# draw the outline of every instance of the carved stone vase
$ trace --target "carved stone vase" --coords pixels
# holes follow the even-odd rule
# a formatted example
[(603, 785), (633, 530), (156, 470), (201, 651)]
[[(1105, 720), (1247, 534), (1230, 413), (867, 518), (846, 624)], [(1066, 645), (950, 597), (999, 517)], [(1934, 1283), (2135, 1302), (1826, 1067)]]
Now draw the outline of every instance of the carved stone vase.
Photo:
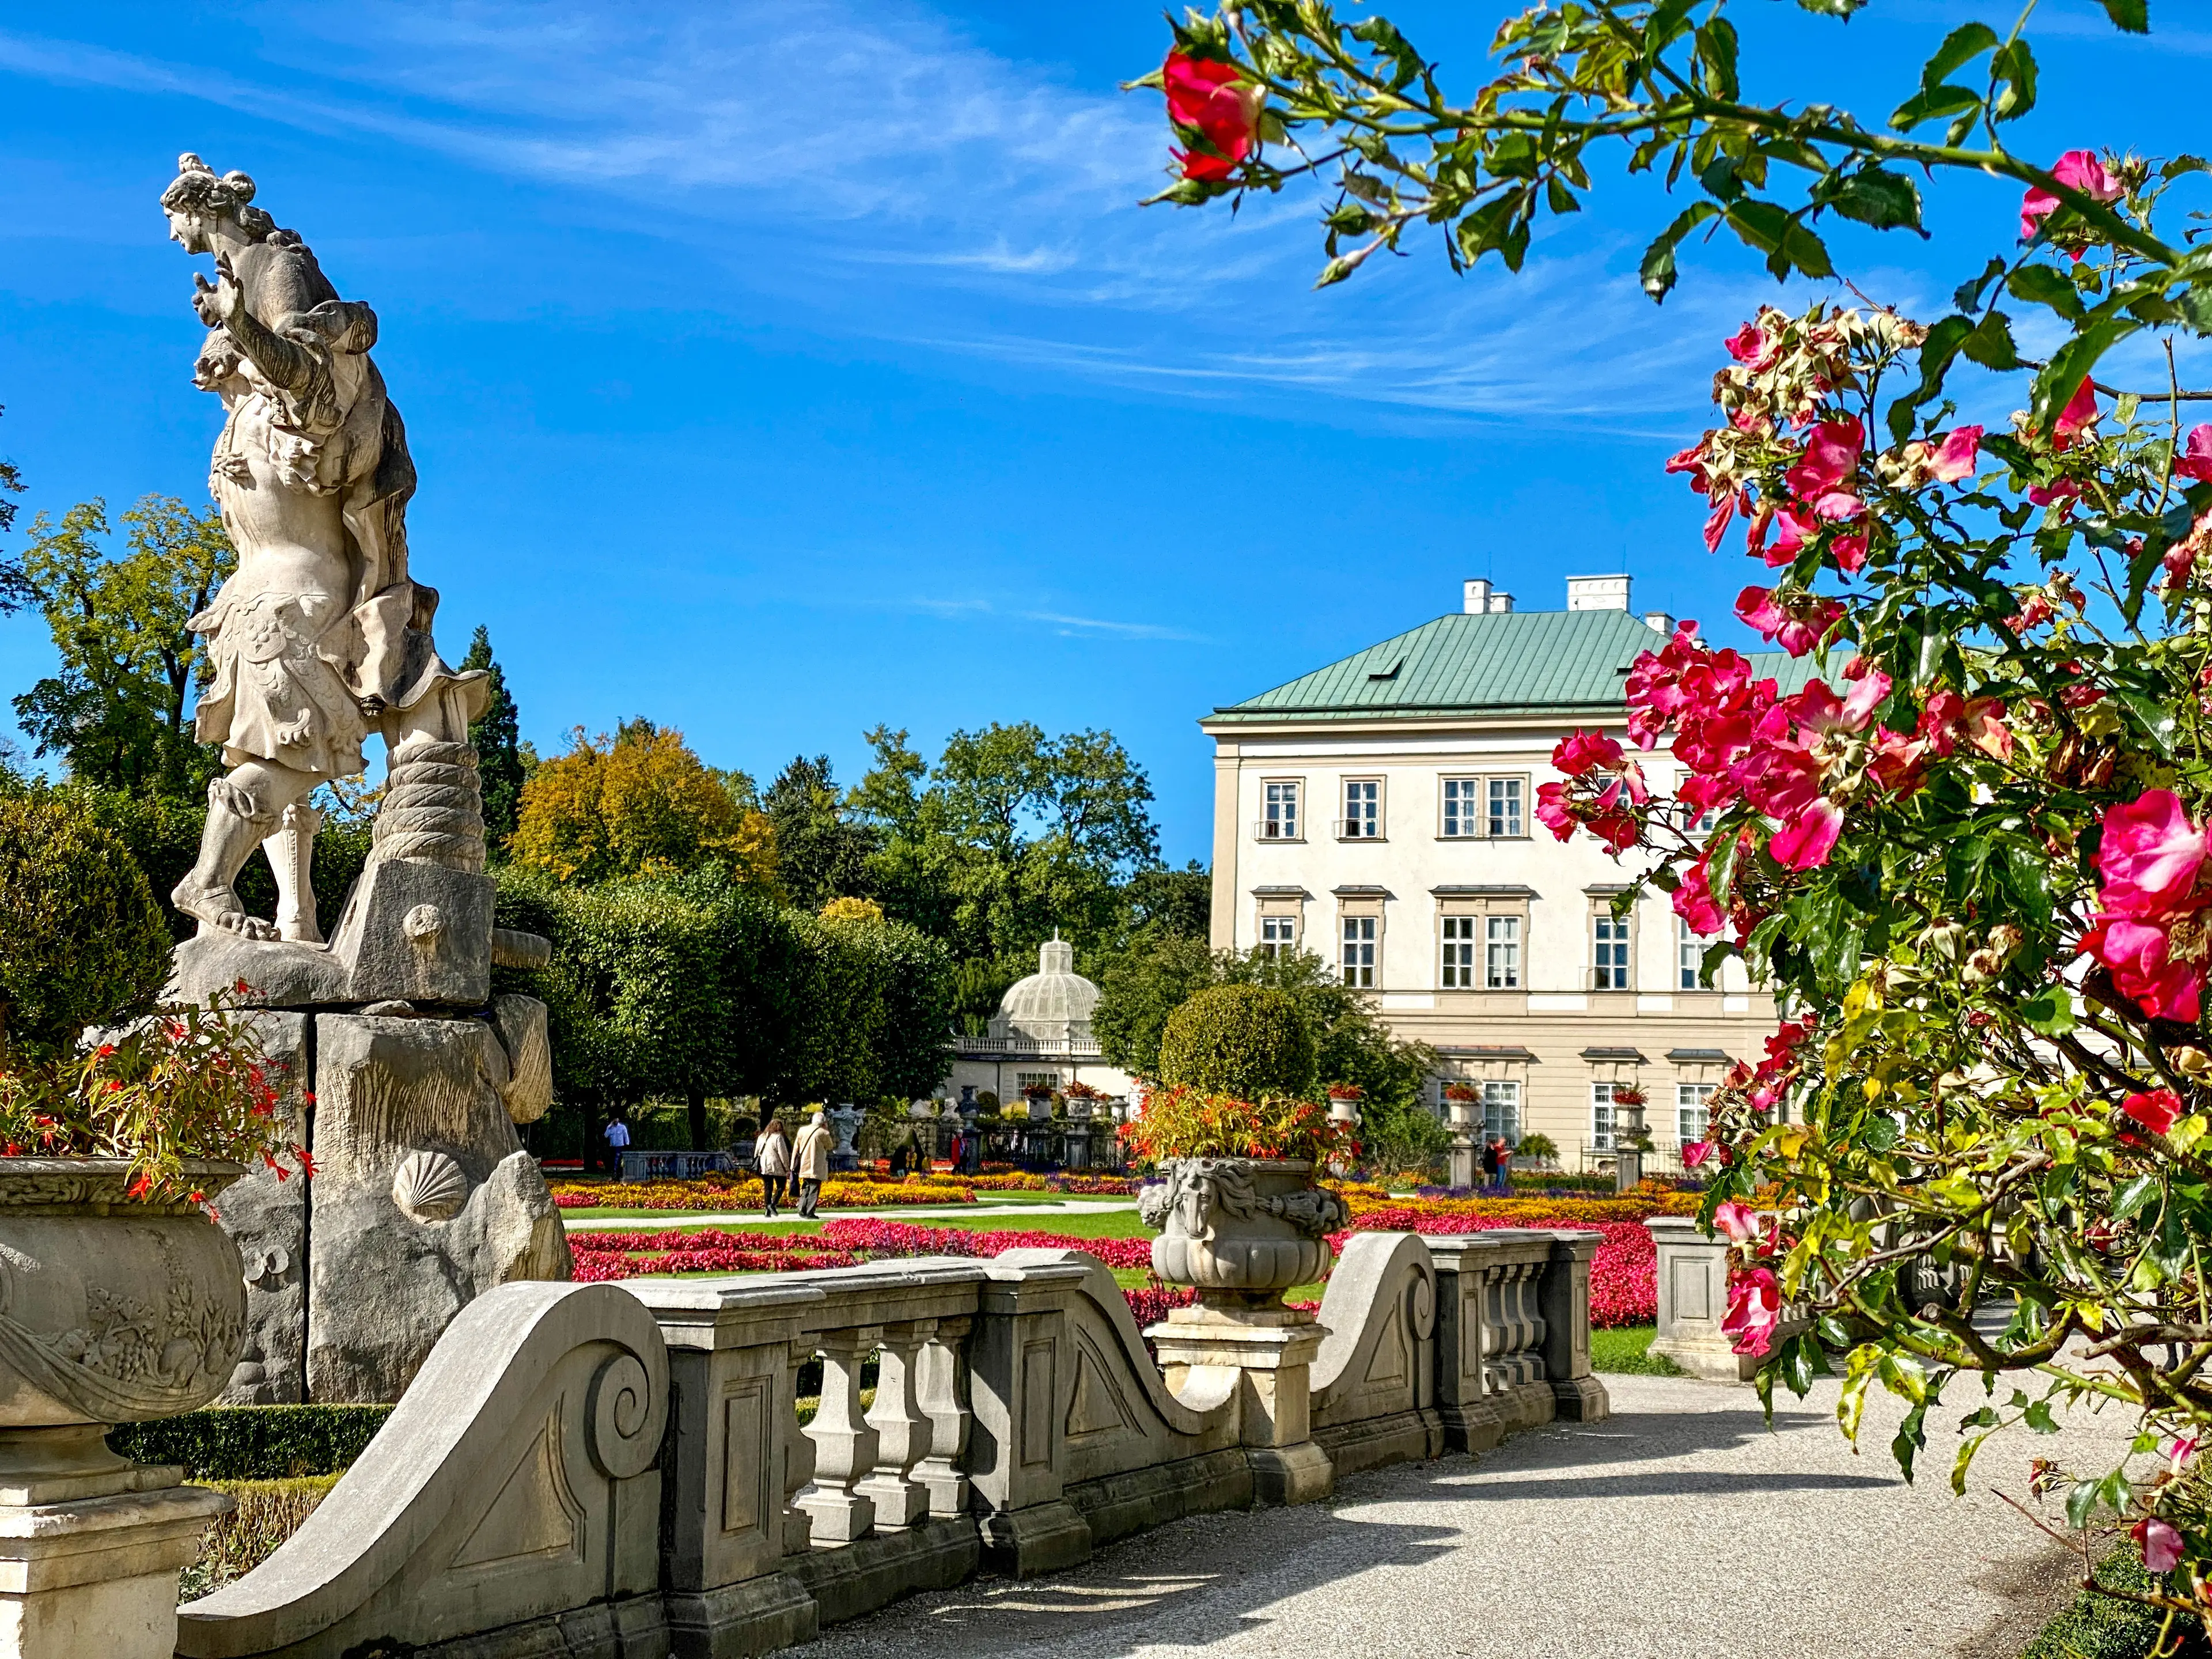
[(1348, 1212), (1341, 1198), (1316, 1186), (1311, 1161), (1239, 1158), (1183, 1158), (1162, 1161), (1163, 1181), (1141, 1189), (1139, 1213), (1146, 1224), (1162, 1230), (1151, 1249), (1153, 1270), (1168, 1283), (1195, 1286), (1207, 1302), (1273, 1304), (1291, 1286), (1318, 1280), (1333, 1258), (1326, 1236), (1348, 1224)]
[[(129, 1162), (105, 1158), (0, 1158), (0, 1652), (35, 1659), (98, 1653), (112, 1659), (154, 1659), (173, 1650), (178, 1571), (194, 1558), (202, 1528), (231, 1505), (222, 1493), (181, 1484), (178, 1468), (138, 1466), (106, 1446), (108, 1425), (177, 1415), (207, 1403), (223, 1388), (245, 1343), (245, 1289), (239, 1248), (195, 1203), (143, 1203), (128, 1198)], [(211, 1199), (245, 1173), (237, 1164), (197, 1162), (185, 1164), (194, 1184)]]

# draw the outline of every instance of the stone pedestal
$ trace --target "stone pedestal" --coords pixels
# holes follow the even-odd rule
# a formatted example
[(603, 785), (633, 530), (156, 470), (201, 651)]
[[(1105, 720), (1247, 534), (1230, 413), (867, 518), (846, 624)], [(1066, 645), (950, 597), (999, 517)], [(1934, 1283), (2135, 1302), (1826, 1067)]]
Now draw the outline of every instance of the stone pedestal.
[(1256, 1502), (1293, 1505), (1327, 1498), (1334, 1488), (1334, 1467), (1310, 1433), (1310, 1369), (1327, 1333), (1311, 1314), (1279, 1308), (1231, 1309), (1202, 1304), (1171, 1311), (1166, 1322), (1148, 1328), (1171, 1394), (1209, 1397), (1233, 1388), (1238, 1406), (1239, 1437), (1252, 1470)]
[(171, 1659), (176, 1647), (178, 1575), (195, 1558), (204, 1528), (233, 1506), (222, 1492), (180, 1484), (179, 1468), (134, 1465), (106, 1450), (99, 1425), (8, 1431), (0, 1436), (0, 1653), (15, 1659)]
[(1480, 1174), (1479, 1150), (1473, 1142), (1462, 1139), (1454, 1140), (1449, 1150), (1448, 1184), (1453, 1188), (1471, 1188), (1477, 1185)]
[(1759, 1360), (1735, 1352), (1732, 1340), (1720, 1329), (1727, 1304), (1727, 1241), (1702, 1233), (1694, 1219), (1685, 1217), (1654, 1217), (1644, 1224), (1653, 1234), (1656, 1249), (1656, 1333), (1650, 1352), (1666, 1357), (1687, 1373), (1709, 1380), (1741, 1382), (1754, 1375)]
[(1643, 1152), (1638, 1148), (1617, 1144), (1615, 1151), (1616, 1192), (1628, 1192), (1636, 1188), (1643, 1180)]

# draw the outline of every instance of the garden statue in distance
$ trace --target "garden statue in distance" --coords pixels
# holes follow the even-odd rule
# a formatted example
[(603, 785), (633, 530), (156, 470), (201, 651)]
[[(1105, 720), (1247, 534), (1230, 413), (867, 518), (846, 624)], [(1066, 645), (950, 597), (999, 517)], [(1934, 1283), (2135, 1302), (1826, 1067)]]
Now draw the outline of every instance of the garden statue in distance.
[[(545, 1006), (534, 997), (491, 994), (491, 967), (538, 968), (550, 954), (545, 940), (495, 928), (471, 721), (483, 713), (489, 676), (449, 668), (431, 637), (437, 593), (410, 576), (404, 514), (416, 477), (401, 422), (371, 356), (378, 324), (369, 306), (341, 299), (301, 238), (253, 204), (254, 181), (185, 154), (161, 200), (173, 241), (215, 261), (197, 280), (193, 305), (206, 330), (192, 378), (225, 409), (210, 483), (239, 562), (211, 605), (191, 620), (214, 667), (195, 715), (200, 740), (222, 744), (227, 774), (212, 781), (199, 857), (172, 898), (199, 927), (176, 951), (169, 994), (182, 1001), (228, 1000), (253, 1009), (258, 1041), (286, 1086), (285, 1107), (319, 1169), (312, 1182), (254, 1174), (227, 1193), (220, 1218), (245, 1261), (246, 1336), (224, 1404), (395, 1400), (459, 1310), (495, 1284), (568, 1277), (571, 1263), (557, 1210), (515, 1127), (541, 1115), (553, 1098)], [(325, 943), (310, 880), (318, 786), (362, 771), (370, 732), (384, 737), (388, 764), (368, 860)], [(234, 884), (256, 848), (266, 849), (280, 894), (273, 921), (246, 915)]]

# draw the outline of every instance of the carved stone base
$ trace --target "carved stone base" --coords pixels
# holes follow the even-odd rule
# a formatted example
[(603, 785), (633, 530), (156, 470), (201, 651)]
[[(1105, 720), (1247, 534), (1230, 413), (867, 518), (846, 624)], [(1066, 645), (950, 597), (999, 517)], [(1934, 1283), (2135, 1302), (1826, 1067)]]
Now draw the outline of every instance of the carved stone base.
[(1314, 1440), (1327, 1455), (1336, 1474), (1346, 1474), (1397, 1462), (1425, 1461), (1442, 1454), (1445, 1437), (1442, 1421), (1434, 1408), (1416, 1409), (1315, 1430)]
[(1609, 1396), (1602, 1382), (1592, 1375), (1577, 1378), (1553, 1381), (1551, 1385), (1557, 1404), (1556, 1417), (1561, 1420), (1594, 1422), (1607, 1420), (1611, 1415)]
[(663, 1593), (670, 1652), (674, 1659), (746, 1659), (812, 1641), (819, 1632), (816, 1600), (803, 1585), (784, 1574), (771, 1575), (702, 1591)]
[(965, 1518), (930, 1522), (892, 1533), (873, 1534), (848, 1546), (815, 1548), (805, 1557), (786, 1562), (786, 1574), (812, 1595), (820, 1624), (840, 1623), (859, 1618), (912, 1592), (953, 1587), (974, 1574), (981, 1559), (980, 1531), (975, 1520)]
[(1288, 1446), (1247, 1448), (1247, 1456), (1252, 1468), (1254, 1500), (1258, 1504), (1285, 1506), (1316, 1501), (1330, 1495), (1334, 1488), (1334, 1468), (1327, 1454), (1316, 1444), (1310, 1441)]
[[(90, 1482), (109, 1486), (106, 1494), (0, 1505), (0, 1651), (15, 1659), (171, 1659), (176, 1645), (178, 1574), (195, 1558), (204, 1526), (233, 1506), (226, 1494), (179, 1484), (175, 1468), (143, 1468), (114, 1460), (120, 1467)], [(35, 1499), (84, 1489), (88, 1478), (82, 1469), (53, 1476), (10, 1479), (10, 1495), (27, 1492)]]
[(1496, 1448), (1507, 1432), (1506, 1423), (1492, 1401), (1482, 1397), (1464, 1407), (1446, 1403), (1438, 1409), (1443, 1425), (1445, 1448), (1449, 1450), (1477, 1455)]
[(984, 1517), (981, 1525), (985, 1564), (1009, 1577), (1029, 1577), (1088, 1561), (1093, 1551), (1093, 1537), (1081, 1514), (1065, 1500), (1056, 1500), (1016, 1510), (995, 1512)]

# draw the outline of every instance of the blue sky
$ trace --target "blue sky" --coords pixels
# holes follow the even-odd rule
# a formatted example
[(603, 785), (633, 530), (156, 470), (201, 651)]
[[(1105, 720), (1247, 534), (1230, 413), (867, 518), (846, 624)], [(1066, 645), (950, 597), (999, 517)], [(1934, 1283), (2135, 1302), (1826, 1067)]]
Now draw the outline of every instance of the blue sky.
[[(166, 240), (155, 199), (182, 149), (256, 176), (262, 204), (306, 237), (343, 293), (378, 308), (383, 366), (423, 476), (410, 521), (416, 575), (439, 587), (448, 650), (486, 622), (539, 748), (638, 713), (682, 728), (708, 761), (769, 775), (794, 752), (825, 751), (854, 780), (872, 724), (909, 727), (926, 754), (951, 729), (1001, 720), (1111, 728), (1152, 773), (1170, 858), (1206, 857), (1212, 770), (1196, 717), (1455, 606), (1460, 579), (1488, 574), (1528, 607), (1558, 607), (1567, 574), (1628, 569), (1638, 606), (1702, 617), (1722, 638), (1746, 563), (1704, 553), (1697, 501), (1659, 465), (1703, 426), (1717, 338), (1775, 289), (1741, 254), (1712, 250), (1658, 311), (1635, 290), (1636, 256), (1669, 207), (1650, 185), (1602, 175), (1589, 213), (1540, 239), (1523, 274), (1452, 278), (1434, 250), (1321, 295), (1310, 199), (1200, 214), (1135, 205), (1159, 183), (1166, 137), (1156, 95), (1116, 91), (1164, 49), (1157, 7), (792, 0), (788, 3), (210, 6), (168, 3), (43, 10), (0, 27), (0, 147), (11, 181), (11, 258), (0, 266), (0, 449), (25, 471), (27, 512), (160, 490), (201, 501), (217, 409), (188, 382), (200, 330), (186, 305), (194, 264)], [(2016, 129), (2018, 147), (2212, 148), (2198, 111), (2212, 33), (2117, 38), (2087, 0), (2042, 0), (2042, 106)], [(2008, 7), (1879, 0), (1846, 27), (1753, 0), (1739, 7), (1750, 89), (1886, 114), (1946, 27)], [(1933, 240), (1838, 237), (1838, 258), (1869, 292), (1923, 313), (2010, 236), (2017, 192), (1969, 180), (1933, 201)], [(1470, 86), (1502, 3), (1381, 7)], [(0, 695), (21, 690), (51, 662), (41, 623), (0, 621)]]

